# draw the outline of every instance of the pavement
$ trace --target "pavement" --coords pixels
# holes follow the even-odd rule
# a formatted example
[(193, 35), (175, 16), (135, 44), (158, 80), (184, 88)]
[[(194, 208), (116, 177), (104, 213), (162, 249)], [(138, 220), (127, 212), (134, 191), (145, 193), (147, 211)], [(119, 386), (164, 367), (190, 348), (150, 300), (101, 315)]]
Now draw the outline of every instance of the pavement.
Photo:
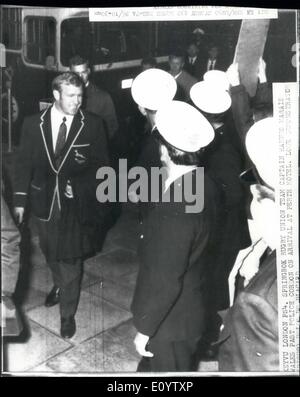
[[(59, 304), (49, 309), (44, 306), (45, 298), (53, 286), (52, 277), (39, 246), (39, 241), (35, 230), (31, 226), (31, 237), (24, 245), (28, 251), (27, 260), (23, 260), (18, 283), (16, 295), (24, 325), (24, 330), (18, 338), (6, 338), (3, 347), (3, 373), (35, 375), (80, 374), (118, 374), (135, 373), (140, 357), (135, 350), (133, 342), (136, 331), (133, 325), (130, 305), (134, 290), (139, 265), (137, 256), (138, 234), (138, 216), (136, 206), (127, 204), (123, 208), (121, 215), (113, 227), (109, 230), (100, 253), (84, 262), (84, 267), (80, 299), (76, 317), (77, 332), (72, 339), (66, 340), (60, 337), (60, 325)], [(199, 363), (198, 371), (213, 372), (218, 370), (217, 361), (204, 361)]]

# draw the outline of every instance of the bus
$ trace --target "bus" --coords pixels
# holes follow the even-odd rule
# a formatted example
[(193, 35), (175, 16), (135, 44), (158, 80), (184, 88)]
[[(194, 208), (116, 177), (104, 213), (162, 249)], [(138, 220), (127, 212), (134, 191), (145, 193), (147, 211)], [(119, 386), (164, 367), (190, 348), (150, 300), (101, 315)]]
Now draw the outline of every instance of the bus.
[[(68, 70), (69, 59), (76, 54), (89, 60), (92, 71), (92, 78), (95, 83), (110, 93), (115, 104), (122, 131), (126, 134), (133, 118), (135, 106), (132, 102), (129, 86), (123, 83), (134, 78), (140, 71), (141, 60), (148, 56), (155, 57), (159, 67), (166, 69), (169, 54), (173, 47), (186, 48), (195, 28), (200, 27), (205, 33), (206, 42), (212, 40), (221, 45), (224, 53), (228, 59), (232, 61), (241, 23), (240, 20), (205, 21), (113, 22), (90, 22), (88, 8), (31, 7), (5, 6), (0, 7), (1, 13), (1, 36), (0, 41), (6, 48), (6, 67), (2, 74), (2, 127), (7, 126), (7, 94), (5, 88), (9, 84), (12, 88), (12, 121), (14, 142), (18, 143), (20, 128), (24, 116), (40, 111), (40, 104), (52, 100), (51, 83), (55, 75)], [(278, 20), (272, 21), (266, 46), (272, 49), (271, 53), (279, 59), (275, 48), (280, 48), (281, 60), (287, 58), (283, 56), (283, 47), (289, 49), (294, 43), (293, 33), (284, 33), (284, 28), (293, 22), (293, 13), (288, 19), (281, 15)], [(280, 68), (282, 81), (291, 81), (284, 75), (290, 72), (288, 66)], [(287, 38), (287, 43), (281, 41)]]
[[(62, 8), (1, 6), (1, 41), (6, 49), (6, 70), (3, 75), (4, 79), (11, 79), (13, 96), (12, 101), (12, 117), (15, 140), (17, 141), (20, 124), (25, 116), (39, 111), (39, 101), (51, 98), (51, 83), (55, 75), (68, 70), (69, 59), (75, 55), (80, 55), (89, 60), (93, 73), (93, 80), (112, 95), (121, 123), (128, 123), (132, 112), (132, 105), (129, 89), (122, 89), (124, 80), (134, 78), (140, 69), (141, 61), (144, 57), (151, 56), (155, 57), (158, 64), (163, 68), (167, 67), (168, 54), (172, 46), (185, 46), (193, 30), (198, 26), (199, 22), (114, 22), (89, 22), (88, 8)], [(240, 21), (235, 22), (228, 27), (237, 35), (239, 28)], [(6, 93), (2, 92), (2, 96), (4, 125), (6, 110)], [(201, 26), (208, 34), (208, 30), (217, 32), (211, 25), (209, 30), (206, 22), (202, 21)], [(223, 23), (219, 21), (218, 26)]]

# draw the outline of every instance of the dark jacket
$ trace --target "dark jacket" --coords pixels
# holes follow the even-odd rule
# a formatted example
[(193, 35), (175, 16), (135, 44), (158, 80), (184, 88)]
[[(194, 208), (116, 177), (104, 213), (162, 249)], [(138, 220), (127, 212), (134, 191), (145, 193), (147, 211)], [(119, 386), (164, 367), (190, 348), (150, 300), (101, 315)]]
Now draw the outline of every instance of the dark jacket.
[[(74, 242), (79, 240), (72, 237), (74, 221), (72, 220), (75, 216), (82, 228), (87, 228), (89, 233), (94, 226), (107, 211), (106, 205), (98, 202), (96, 198), (96, 189), (101, 180), (96, 180), (96, 172), (100, 167), (109, 165), (109, 160), (106, 137), (101, 118), (79, 110), (74, 117), (62, 154), (62, 160), (58, 170), (55, 166), (51, 127), (51, 115), (50, 108), (39, 114), (26, 118), (23, 125), (21, 143), (18, 151), (15, 165), (14, 192), (14, 206), (26, 207), (28, 203), (31, 211), (37, 218), (47, 222), (51, 219), (55, 199), (57, 201), (60, 211), (65, 235), (69, 242), (69, 255), (78, 248)], [(73, 191), (74, 199), (65, 198), (66, 181), (70, 181)], [(82, 161), (78, 155), (82, 155), (86, 158)]]
[(88, 86), (85, 90), (85, 105), (84, 109), (88, 111), (101, 117), (104, 123), (108, 138), (110, 139), (113, 138), (119, 127), (115, 107), (111, 97), (109, 93), (93, 84), (90, 81)]
[(141, 235), (139, 251), (140, 265), (132, 306), (133, 320), (138, 331), (146, 335), (166, 340), (184, 340), (200, 337), (204, 327), (205, 307), (205, 290), (208, 252), (210, 240), (212, 239), (216, 208), (214, 207), (215, 193), (214, 186), (209, 178), (205, 178), (204, 196), (204, 208), (202, 212), (194, 214), (185, 212), (187, 203), (184, 201), (175, 203), (172, 199), (175, 185), (180, 188), (180, 178), (171, 184), (171, 202), (158, 202), (141, 225)]
[(261, 265), (259, 272), (253, 278), (248, 285), (238, 296), (234, 304), (229, 310), (224, 321), (224, 328), (220, 336), (220, 340), (225, 342), (220, 346), (219, 357), (219, 371), (279, 371), (279, 357), (277, 288), (276, 251), (269, 255)]
[(191, 100), (190, 95), (190, 91), (192, 87), (196, 82), (197, 84), (197, 79), (184, 70), (182, 70), (181, 74), (176, 78), (177, 86), (177, 91), (174, 99), (181, 100), (186, 102), (190, 102)]
[(217, 228), (217, 232), (213, 243), (215, 248), (212, 263), (210, 267), (210, 274), (211, 290), (212, 290), (210, 306), (218, 310), (227, 308), (229, 303), (228, 277), (239, 251), (249, 246), (251, 242), (248, 228), (246, 208), (246, 192), (239, 177), (243, 169), (242, 159), (239, 151), (236, 146), (231, 143), (233, 141), (230, 129), (230, 125), (226, 124), (215, 130), (215, 139), (206, 149), (204, 160), (208, 174), (214, 181), (219, 190), (221, 200)]
[(192, 65), (189, 61), (189, 57), (187, 56), (185, 60), (185, 63), (184, 68), (189, 74), (197, 79), (197, 81), (199, 81), (203, 79), (203, 75), (204, 65), (203, 58), (202, 58), (198, 55), (196, 58), (196, 59)]

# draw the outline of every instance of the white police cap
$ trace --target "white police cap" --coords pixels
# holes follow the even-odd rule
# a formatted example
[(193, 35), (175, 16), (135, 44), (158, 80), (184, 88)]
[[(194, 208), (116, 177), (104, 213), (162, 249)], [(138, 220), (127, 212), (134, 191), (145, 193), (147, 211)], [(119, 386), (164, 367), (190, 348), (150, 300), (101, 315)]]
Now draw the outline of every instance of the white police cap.
[(193, 34), (198, 34), (196, 33), (205, 34), (204, 30), (198, 27), (199, 28), (194, 29)]
[(259, 174), (265, 183), (271, 187), (275, 188), (276, 184), (277, 170), (278, 166), (277, 161), (277, 126), (274, 117), (269, 117), (259, 121), (252, 126), (247, 133), (245, 142), (247, 151), (251, 160), (254, 164)]
[(219, 88), (228, 91), (230, 86), (230, 82), (229, 81), (226, 73), (220, 70), (213, 70), (206, 72), (203, 77), (203, 81), (205, 81), (210, 84), (214, 85)]
[(156, 114), (156, 126), (159, 132), (166, 141), (176, 148), (186, 152), (196, 152), (201, 148), (207, 146), (214, 138), (214, 129), (205, 117), (196, 109), (192, 106), (184, 102), (178, 101), (171, 101), (160, 108)]
[(173, 76), (167, 72), (159, 69), (151, 68), (139, 74), (134, 80), (131, 89), (131, 93), (134, 100), (138, 105), (144, 108), (151, 110), (158, 110), (160, 106), (167, 102), (171, 101), (174, 97), (176, 93), (177, 88), (177, 84)]
[(230, 108), (232, 102), (229, 93), (225, 90), (205, 81), (201, 81), (193, 85), (190, 91), (190, 96), (195, 105), (201, 110), (207, 113), (214, 114), (219, 114), (224, 112)]

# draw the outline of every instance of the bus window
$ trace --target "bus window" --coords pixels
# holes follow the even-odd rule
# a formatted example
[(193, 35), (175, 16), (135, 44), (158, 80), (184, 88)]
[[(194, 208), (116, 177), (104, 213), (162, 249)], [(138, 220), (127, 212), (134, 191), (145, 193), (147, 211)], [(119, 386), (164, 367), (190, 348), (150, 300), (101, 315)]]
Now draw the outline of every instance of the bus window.
[(86, 58), (93, 64), (102, 64), (111, 63), (142, 58), (148, 54), (150, 36), (150, 24), (136, 23), (124, 23), (120, 24), (110, 23), (89, 22), (88, 18), (73, 18), (62, 21), (61, 28), (61, 61), (64, 66), (68, 66), (70, 58), (76, 55)]
[(35, 64), (44, 65), (46, 60), (47, 56), (55, 56), (55, 19), (48, 17), (27, 17), (26, 20), (26, 38), (25, 57), (28, 62)]
[(164, 21), (158, 23), (158, 40), (156, 44), (155, 55), (158, 56), (164, 56), (169, 55), (171, 51), (178, 48), (185, 49), (188, 41), (188, 33), (190, 29), (189, 25), (184, 22), (179, 23), (175, 22)]
[(126, 35), (127, 49), (125, 56), (125, 60), (131, 60), (144, 58), (144, 57), (153, 55), (151, 52), (151, 42), (153, 34), (152, 23), (136, 22), (134, 23), (123, 23), (122, 27)]
[(123, 31), (114, 25), (110, 24), (90, 23), (87, 18), (73, 18), (62, 21), (61, 28), (61, 64), (68, 67), (70, 58), (75, 55), (79, 55), (84, 58), (88, 59), (93, 64), (99, 64), (115, 62), (121, 60), (126, 52), (126, 39)]
[(21, 47), (21, 8), (2, 8), (3, 36), (3, 42), (7, 49), (17, 50), (22, 48)]

